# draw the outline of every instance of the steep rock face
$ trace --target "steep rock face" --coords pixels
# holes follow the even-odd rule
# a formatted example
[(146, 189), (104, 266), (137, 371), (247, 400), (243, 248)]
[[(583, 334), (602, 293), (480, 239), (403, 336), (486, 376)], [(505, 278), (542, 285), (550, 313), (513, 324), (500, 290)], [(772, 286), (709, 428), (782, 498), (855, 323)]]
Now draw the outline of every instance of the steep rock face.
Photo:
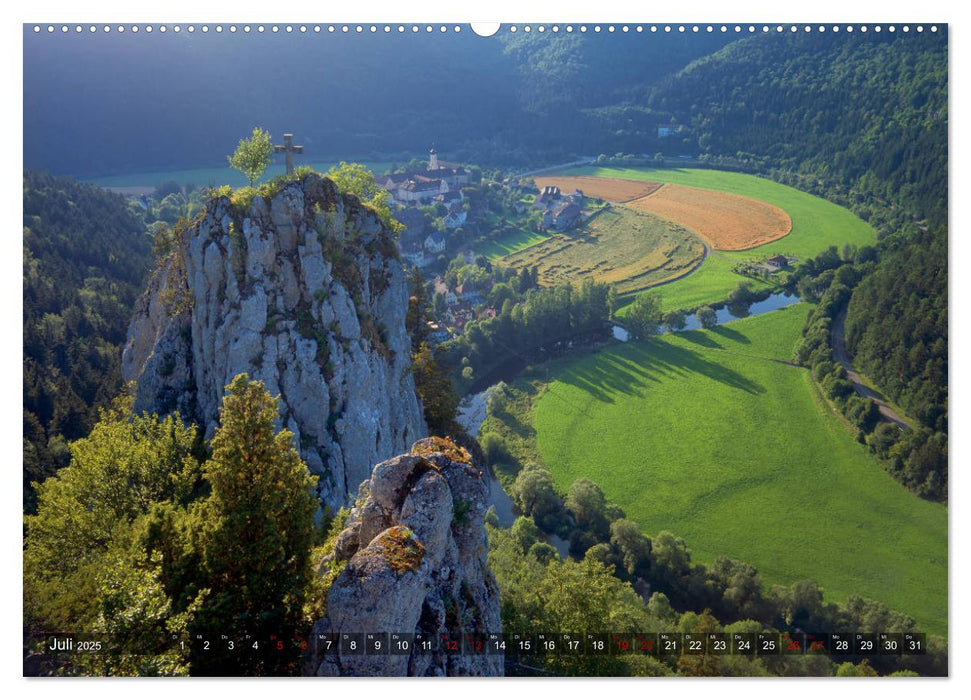
[[(486, 562), (487, 544), (484, 523), (488, 500), (488, 486), (481, 471), (472, 465), (468, 453), (447, 440), (429, 437), (414, 444), (410, 454), (398, 456), (376, 465), (370, 479), (361, 484), (356, 505), (337, 540), (334, 554), (321, 566), (347, 562), (328, 592), (326, 617), (315, 624), (313, 634), (423, 633), (438, 641), (444, 632), (457, 639), (466, 634), (501, 632), (498, 586)], [(350, 655), (334, 647), (326, 653), (318, 651), (309, 671), (322, 676), (402, 676), (457, 675), (490, 676), (503, 675), (504, 663), (502, 655), (456, 655), (443, 653), (400, 655)]]
[(240, 371), (264, 381), (270, 393), (280, 396), (281, 424), (293, 432), (303, 458), (320, 479), (320, 500), (334, 506), (342, 504), (374, 463), (402, 451), (426, 431), (410, 370), (410, 342), (405, 325), (409, 289), (391, 235), (374, 214), (353, 196), (341, 196), (330, 180), (313, 175), (287, 185), (269, 200), (257, 195), (246, 212), (237, 211), (227, 196), (212, 200), (203, 219), (185, 231), (178, 249), (155, 274), (131, 324), (122, 369), (124, 381), (137, 380), (135, 411), (179, 412), (213, 432), (225, 385)]

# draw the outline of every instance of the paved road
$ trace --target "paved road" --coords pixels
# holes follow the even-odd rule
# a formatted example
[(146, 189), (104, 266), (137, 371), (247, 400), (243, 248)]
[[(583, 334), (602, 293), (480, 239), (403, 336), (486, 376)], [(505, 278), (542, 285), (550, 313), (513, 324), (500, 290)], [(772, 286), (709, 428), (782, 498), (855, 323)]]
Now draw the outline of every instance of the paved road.
[(887, 405), (884, 399), (863, 381), (859, 374), (854, 370), (845, 345), (845, 322), (846, 310), (844, 309), (833, 322), (832, 331), (832, 344), (834, 357), (843, 367), (846, 371), (847, 379), (853, 383), (858, 394), (866, 398), (870, 398), (876, 403), (883, 418), (896, 424), (903, 429), (909, 429), (909, 425), (903, 418)]

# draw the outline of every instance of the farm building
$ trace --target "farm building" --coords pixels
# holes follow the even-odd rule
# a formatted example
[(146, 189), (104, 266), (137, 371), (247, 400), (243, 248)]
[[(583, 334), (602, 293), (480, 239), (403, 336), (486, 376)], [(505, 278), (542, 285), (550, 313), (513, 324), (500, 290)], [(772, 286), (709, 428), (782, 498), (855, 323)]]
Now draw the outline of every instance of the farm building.
[(776, 255), (767, 259), (766, 264), (769, 267), (778, 270), (788, 267), (789, 261), (787, 257), (783, 255)]
[(544, 227), (560, 231), (566, 230), (575, 223), (581, 213), (580, 207), (571, 202), (566, 202), (547, 210), (543, 220)]
[(545, 209), (551, 206), (552, 204), (561, 199), (561, 192), (558, 186), (550, 185), (544, 187), (540, 193), (535, 199), (533, 204), (533, 208), (538, 209)]

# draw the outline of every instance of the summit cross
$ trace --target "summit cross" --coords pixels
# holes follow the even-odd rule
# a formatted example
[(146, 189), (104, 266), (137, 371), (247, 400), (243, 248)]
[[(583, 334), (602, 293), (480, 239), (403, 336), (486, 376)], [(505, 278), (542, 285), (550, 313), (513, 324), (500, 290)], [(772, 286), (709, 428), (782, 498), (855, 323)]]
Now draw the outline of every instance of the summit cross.
[(293, 154), (303, 154), (303, 145), (298, 146), (293, 144), (293, 134), (284, 133), (284, 145), (274, 145), (274, 153), (286, 153), (286, 170), (287, 174), (291, 174), (294, 170)]

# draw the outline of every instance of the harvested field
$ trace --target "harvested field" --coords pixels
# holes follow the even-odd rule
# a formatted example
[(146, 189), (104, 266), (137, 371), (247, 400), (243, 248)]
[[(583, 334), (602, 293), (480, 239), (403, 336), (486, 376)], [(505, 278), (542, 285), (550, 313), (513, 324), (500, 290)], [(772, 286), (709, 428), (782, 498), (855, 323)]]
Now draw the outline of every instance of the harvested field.
[(540, 283), (545, 286), (578, 282), (589, 277), (602, 282), (616, 283), (619, 294), (636, 292), (683, 275), (694, 269), (704, 257), (703, 242), (688, 230), (662, 218), (626, 207), (611, 207), (601, 212), (584, 225), (572, 231), (553, 235), (540, 242), (499, 259), (500, 264), (511, 267), (537, 266)]
[(714, 248), (720, 250), (745, 250), (777, 240), (787, 235), (792, 229), (792, 221), (788, 214), (780, 208), (751, 198), (733, 194), (666, 183), (649, 195), (628, 203), (628, 206), (655, 214), (687, 227), (702, 237)]
[(576, 189), (582, 190), (585, 196), (620, 203), (627, 202), (647, 196), (659, 188), (662, 184), (653, 182), (585, 176), (543, 176), (534, 178), (535, 185), (541, 189), (550, 185), (559, 187), (562, 192), (567, 194)]

